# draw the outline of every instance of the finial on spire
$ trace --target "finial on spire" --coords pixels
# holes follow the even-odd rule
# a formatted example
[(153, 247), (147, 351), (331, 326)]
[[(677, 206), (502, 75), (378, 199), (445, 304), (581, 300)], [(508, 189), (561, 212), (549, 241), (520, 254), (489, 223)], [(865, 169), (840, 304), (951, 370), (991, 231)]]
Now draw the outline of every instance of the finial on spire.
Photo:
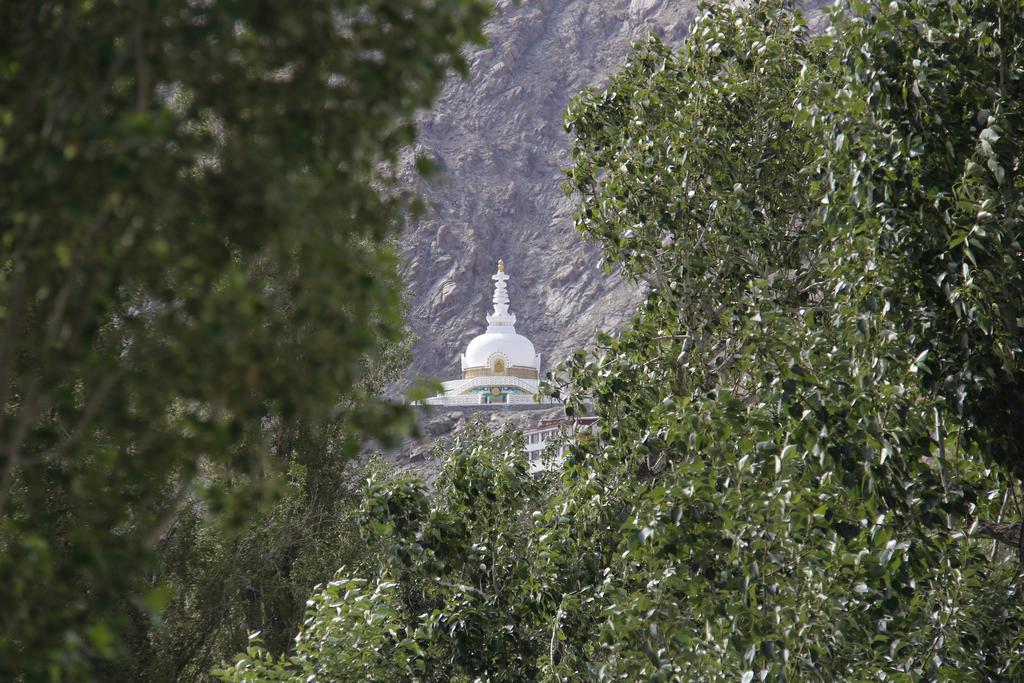
[(498, 271), (491, 277), (495, 284), (494, 297), (493, 295), (494, 312), (487, 316), (489, 333), (508, 330), (514, 333), (515, 315), (509, 311), (509, 299), (506, 282), (511, 278), (505, 273), (504, 259), (498, 261)]

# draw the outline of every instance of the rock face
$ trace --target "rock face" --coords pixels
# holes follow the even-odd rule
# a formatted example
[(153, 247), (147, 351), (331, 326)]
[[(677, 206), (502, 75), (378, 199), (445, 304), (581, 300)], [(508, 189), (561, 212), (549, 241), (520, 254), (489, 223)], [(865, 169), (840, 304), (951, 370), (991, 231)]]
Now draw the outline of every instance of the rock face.
[(422, 119), (419, 151), (439, 163), (442, 172), (421, 189), (432, 206), (427, 218), (409, 227), (403, 237), (404, 275), (410, 284), (410, 325), (417, 338), (410, 375), (449, 379), (459, 375), (458, 357), (471, 337), (483, 331), (492, 293), (491, 275), (499, 258), (506, 260), (512, 308), (518, 318), (517, 330), (534, 341), (546, 371), (580, 345), (587, 345), (599, 329), (617, 329), (631, 316), (638, 298), (638, 288), (602, 271), (596, 247), (585, 244), (571, 223), (574, 203), (562, 190), (562, 170), (570, 166), (570, 140), (561, 118), (571, 98), (591, 84), (599, 85), (623, 65), (633, 43), (654, 30), (671, 43), (683, 38), (697, 2), (688, 0), (526, 0), (516, 7), (510, 2), (498, 2), (498, 12), (487, 28), (490, 46), (469, 52), (470, 79), (451, 79), (436, 109)]
[[(492, 291), (491, 275), (499, 258), (506, 261), (513, 312), (518, 316), (517, 330), (534, 341), (545, 371), (594, 338), (595, 331), (619, 329), (631, 316), (639, 299), (639, 288), (602, 272), (597, 247), (585, 244), (571, 221), (575, 202), (562, 191), (563, 169), (570, 167), (571, 136), (564, 130), (563, 115), (571, 98), (592, 84), (599, 87), (624, 64), (633, 44), (655, 31), (668, 44), (681, 44), (697, 10), (698, 0), (521, 0), (498, 0), (498, 12), (486, 28), (490, 46), (469, 51), (470, 78), (451, 80), (434, 110), (422, 118), (419, 151), (441, 166), (441, 173), (420, 189), (433, 208), (426, 219), (408, 228), (403, 238), (403, 273), (410, 285), (410, 326), (417, 337), (410, 377), (455, 378), (460, 372), (458, 357), (468, 340), (483, 331)], [(810, 9), (825, 4), (825, 0), (806, 0), (801, 3), (820, 24), (820, 13)]]

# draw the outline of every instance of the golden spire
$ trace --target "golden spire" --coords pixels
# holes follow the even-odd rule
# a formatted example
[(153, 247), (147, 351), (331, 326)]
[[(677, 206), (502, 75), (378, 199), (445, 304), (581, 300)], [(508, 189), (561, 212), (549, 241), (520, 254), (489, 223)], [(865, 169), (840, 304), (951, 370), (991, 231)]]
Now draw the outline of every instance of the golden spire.
[(504, 273), (505, 269), (505, 265), (503, 259), (499, 259), (498, 264), (498, 272)]

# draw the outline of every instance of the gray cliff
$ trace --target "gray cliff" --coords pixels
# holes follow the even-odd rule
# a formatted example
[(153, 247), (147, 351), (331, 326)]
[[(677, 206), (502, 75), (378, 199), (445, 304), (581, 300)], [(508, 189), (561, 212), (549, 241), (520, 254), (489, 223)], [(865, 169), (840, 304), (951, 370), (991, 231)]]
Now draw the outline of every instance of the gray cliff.
[(601, 85), (624, 64), (633, 44), (653, 31), (669, 44), (681, 43), (697, 10), (697, 0), (524, 0), (517, 7), (509, 0), (499, 0), (497, 13), (487, 26), (489, 46), (469, 51), (470, 78), (451, 80), (434, 110), (422, 118), (419, 151), (440, 165), (441, 173), (420, 188), (432, 207), (426, 218), (408, 227), (402, 239), (403, 274), (409, 284), (409, 324), (416, 339), (410, 377), (456, 378), (460, 371), (458, 357), (471, 337), (483, 331), (492, 291), (491, 276), (500, 257), (506, 261), (513, 312), (518, 315), (517, 331), (533, 340), (546, 372), (575, 349), (590, 344), (597, 330), (617, 330), (630, 318), (640, 297), (638, 287), (603, 272), (597, 247), (585, 243), (573, 225), (574, 200), (564, 195), (562, 171), (570, 165), (571, 138), (564, 128), (563, 115), (571, 98), (590, 85)]
[(409, 283), (410, 305), (409, 324), (416, 338), (411, 375), (449, 379), (459, 376), (458, 357), (471, 337), (483, 331), (492, 292), (491, 276), (500, 257), (506, 260), (513, 311), (518, 317), (517, 331), (533, 340), (546, 371), (576, 348), (589, 344), (598, 329), (618, 329), (631, 315), (637, 302), (637, 288), (603, 272), (596, 247), (584, 243), (572, 224), (573, 202), (562, 190), (562, 172), (570, 163), (570, 140), (561, 118), (571, 98), (591, 84), (600, 84), (623, 65), (632, 44), (653, 30), (672, 42), (682, 38), (697, 3), (661, 0), (527, 0), (517, 7), (502, 1), (486, 30), (490, 45), (469, 52), (469, 79), (451, 79), (434, 111), (422, 119), (419, 150), (439, 164), (442, 172), (421, 189), (431, 206), (428, 217), (409, 227), (403, 237), (403, 274)]

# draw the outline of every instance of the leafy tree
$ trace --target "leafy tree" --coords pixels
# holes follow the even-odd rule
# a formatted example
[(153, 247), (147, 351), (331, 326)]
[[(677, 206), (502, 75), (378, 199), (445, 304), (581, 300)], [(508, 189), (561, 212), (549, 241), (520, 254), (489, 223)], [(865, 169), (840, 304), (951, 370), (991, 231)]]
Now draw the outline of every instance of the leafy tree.
[(194, 500), (226, 523), (241, 523), (288, 471), (296, 481), (312, 474), (293, 467), (284, 433), (316, 433), (328, 420), (337, 433), (329, 457), (350, 458), (359, 437), (401, 427), (403, 411), (371, 401), (367, 372), (402, 335), (400, 292), (390, 241), (403, 213), (417, 207), (395, 178), (399, 152), (414, 139), (413, 115), (433, 101), (450, 70), (465, 70), (460, 48), (479, 39), (488, 4), (480, 0), (385, 2), (76, 2), (12, 2), (0, 9), (6, 37), (0, 49), (0, 170), (5, 191), (0, 199), (0, 600), (0, 678), (89, 677), (97, 660), (116, 656), (135, 609), (156, 613), (170, 596), (146, 576), (177, 523), (185, 522)]
[[(473, 606), (500, 604), (508, 592), (519, 597), (518, 608), (483, 612), (505, 644), (486, 648), (487, 669), (458, 672), (483, 679), (582, 680), (1016, 680), (1024, 676), (1020, 479), (1022, 279), (1019, 130), (1024, 21), (1019, 3), (984, 0), (849, 1), (836, 7), (825, 35), (814, 36), (784, 2), (707, 4), (678, 52), (651, 39), (603, 89), (585, 92), (572, 103), (566, 119), (576, 139), (566, 186), (581, 199), (577, 223), (627, 275), (648, 283), (647, 297), (628, 328), (618, 336), (599, 335), (596, 353), (577, 352), (553, 386), (571, 415), (594, 409), (601, 419), (599, 438), (573, 444), (560, 483), (533, 499), (509, 583), (486, 584)], [(464, 649), (480, 652), (476, 631), (451, 628), (439, 637), (419, 637), (425, 614), (393, 570), (371, 575), (385, 595), (397, 647), (415, 640), (419, 666), (401, 674), (423, 678)], [(427, 501), (397, 505), (410, 529), (392, 555), (418, 558)], [(465, 569), (444, 564), (427, 568), (424, 585), (446, 586)], [(335, 631), (337, 641), (302, 653), (312, 664), (354, 644)], [(491, 489), (514, 519), (521, 516), (518, 499)], [(370, 500), (410, 499), (394, 484)], [(230, 675), (261, 677), (244, 659)], [(439, 611), (438, 621), (463, 615), (460, 604)], [(478, 563), (485, 568), (501, 555), (489, 547)]]
[[(126, 652), (114, 662), (99, 668), (100, 678), (111, 680), (192, 680), (204, 678), (213, 667), (245, 646), (249, 632), (259, 631), (264, 642), (275, 652), (286, 652), (301, 623), (310, 587), (328, 581), (342, 564), (357, 567), (372, 554), (372, 544), (360, 537), (357, 525), (361, 483), (367, 474), (382, 469), (379, 463), (356, 465), (343, 454), (351, 437), (343, 416), (314, 425), (298, 419), (275, 431), (269, 445), (285, 471), (282, 484), (274, 488), (274, 500), (248, 510), (243, 524), (226, 524), (223, 518), (212, 515), (205, 500), (191, 496), (158, 545), (157, 569), (147, 581), (171, 597), (156, 621), (126, 600), (125, 608), (136, 624), (128, 638)], [(371, 395), (380, 393), (407, 365), (409, 343), (404, 342), (389, 348), (368, 367), (363, 389)], [(229, 495), (233, 489), (250, 485), (246, 478), (204, 475), (204, 486), (223, 485)]]
[(274, 652), (286, 652), (302, 623), (305, 604), (312, 586), (330, 580), (340, 565), (359, 566), (373, 551), (358, 533), (360, 481), (365, 469), (338, 457), (334, 435), (320, 431), (308, 435), (298, 428), (293, 436), (297, 446), (288, 456), (289, 470), (274, 503), (251, 511), (242, 529), (227, 527), (218, 518), (211, 519), (201, 500), (190, 500), (159, 547), (159, 570), (150, 583), (167, 587), (170, 599), (156, 623), (150, 625), (147, 613), (133, 611), (138, 628), (128, 639), (128, 652), (102, 670), (101, 678), (111, 680), (197, 680), (234, 653), (245, 647), (248, 634), (256, 630)]
[[(959, 252), (949, 215), (978, 136), (970, 88), (988, 89), (991, 70), (970, 68), (986, 12), (1021, 27), (1020, 19), (992, 3), (892, 3), (838, 7), (828, 34), (816, 39), (779, 7), (715, 8), (695, 25), (689, 44), (678, 54), (653, 43), (602, 93), (585, 94), (568, 116), (578, 138), (569, 185), (583, 196), (580, 229), (602, 242), (610, 259), (652, 282), (651, 295), (631, 329), (618, 340), (608, 339), (597, 363), (581, 358), (571, 370), (569, 392), (595, 398), (602, 418), (602, 488), (576, 500), (623, 501), (623, 533), (600, 591), (599, 648), (578, 647), (578, 662), (604, 661), (603, 677), (797, 679), (1002, 677), (1019, 675), (1020, 612), (1012, 564), (989, 562), (989, 543), (963, 539), (1000, 514), (998, 504), (1017, 485), (996, 445), (1016, 427), (1011, 416), (994, 435), (965, 407), (973, 390), (964, 380), (978, 361), (1003, 392), (1019, 384), (1021, 368), (1000, 352), (1014, 327), (964, 341), (940, 276)], [(1001, 259), (986, 275), (1014, 298), (1020, 263), (1009, 235)], [(940, 64), (945, 72), (929, 81), (935, 106), (925, 99), (915, 68)], [(1007, 55), (1017, 43), (1010, 28), (995, 38)]]
[(493, 435), (482, 422), (471, 423), (450, 446), (432, 498), (421, 481), (408, 476), (372, 478), (368, 483), (362, 512), (364, 533), (380, 543), (378, 564), (370, 579), (353, 577), (348, 567), (313, 596), (293, 654), (274, 658), (258, 640), (230, 667), (216, 672), (223, 681), (313, 680), (429, 680), (433, 681), (528, 680), (537, 677), (538, 637), (532, 607), (520, 592), (530, 573), (525, 561), (528, 533), (533, 524), (529, 515), (541, 505), (542, 482), (529, 477), (522, 435), (509, 430)]

